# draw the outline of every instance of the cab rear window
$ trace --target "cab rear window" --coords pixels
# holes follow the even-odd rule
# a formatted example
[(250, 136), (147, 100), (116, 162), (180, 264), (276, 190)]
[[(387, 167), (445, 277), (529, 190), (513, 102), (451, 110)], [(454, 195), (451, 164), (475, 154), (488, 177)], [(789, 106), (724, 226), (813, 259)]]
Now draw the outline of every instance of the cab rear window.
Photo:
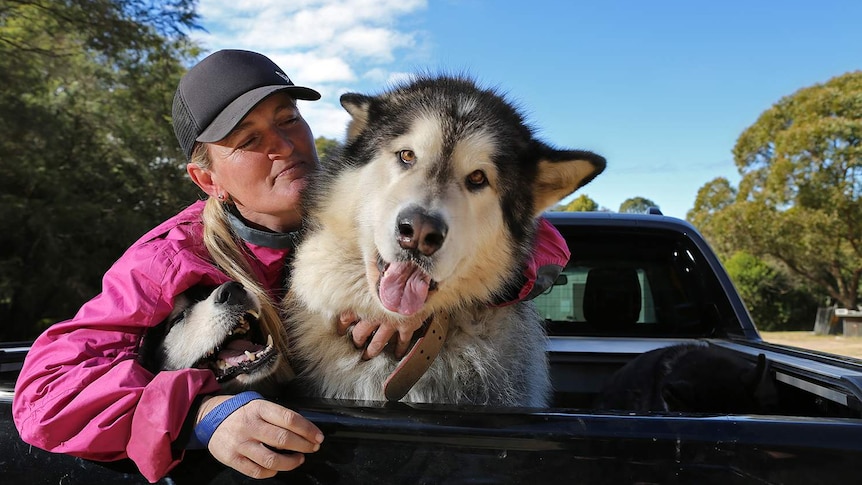
[(697, 248), (688, 240), (676, 234), (647, 230), (633, 234), (623, 234), (611, 229), (590, 229), (574, 226), (558, 228), (569, 243), (572, 257), (553, 287), (535, 299), (537, 309), (545, 319), (551, 334), (698, 336), (713, 336), (723, 325), (722, 318), (733, 318), (729, 305), (711, 270), (697, 267), (706, 264)]

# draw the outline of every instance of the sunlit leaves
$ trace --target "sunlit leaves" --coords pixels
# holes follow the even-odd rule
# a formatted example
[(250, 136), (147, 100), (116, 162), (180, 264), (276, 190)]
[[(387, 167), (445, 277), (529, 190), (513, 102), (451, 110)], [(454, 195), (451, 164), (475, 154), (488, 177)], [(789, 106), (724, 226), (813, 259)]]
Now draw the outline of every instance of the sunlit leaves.
[(5, 134), (0, 139), (0, 222), (5, 229), (0, 236), (0, 340), (32, 338), (40, 325), (71, 316), (82, 302), (97, 293), (102, 273), (127, 246), (147, 230), (198, 196), (184, 171), (185, 159), (178, 147), (170, 123), (170, 107), (176, 83), (196, 50), (181, 33), (192, 27), (194, 1), (84, 0), (0, 0), (0, 129)]
[(733, 151), (736, 164), (742, 177), (732, 203), (726, 203), (733, 195), (733, 189), (726, 184), (714, 181), (702, 188), (695, 207), (689, 215), (725, 255), (739, 249), (767, 259), (823, 288), (842, 305), (855, 308), (862, 269), (862, 120), (862, 72), (852, 72), (801, 90), (780, 100), (760, 116), (757, 121), (740, 135)]
[(638, 196), (627, 199), (621, 203), (618, 213), (637, 213), (646, 214), (651, 207), (660, 207), (656, 203), (649, 199)]
[(566, 205), (560, 210), (572, 212), (583, 211), (588, 212), (597, 211), (599, 207), (598, 203), (585, 194), (581, 194)]

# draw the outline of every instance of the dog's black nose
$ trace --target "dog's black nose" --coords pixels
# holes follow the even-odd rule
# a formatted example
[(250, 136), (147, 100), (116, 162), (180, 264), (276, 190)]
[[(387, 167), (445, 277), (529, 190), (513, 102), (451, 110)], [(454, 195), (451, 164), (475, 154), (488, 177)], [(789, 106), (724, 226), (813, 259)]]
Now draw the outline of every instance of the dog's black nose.
[(240, 299), (244, 294), (244, 290), (242, 284), (234, 281), (230, 281), (221, 285), (221, 286), (216, 289), (216, 294), (214, 295), (214, 299), (217, 304), (236, 304), (240, 303)]
[(448, 226), (440, 216), (435, 214), (429, 214), (417, 207), (410, 207), (400, 212), (397, 221), (396, 230), (398, 243), (402, 249), (417, 250), (425, 256), (430, 256), (440, 249), (446, 237)]

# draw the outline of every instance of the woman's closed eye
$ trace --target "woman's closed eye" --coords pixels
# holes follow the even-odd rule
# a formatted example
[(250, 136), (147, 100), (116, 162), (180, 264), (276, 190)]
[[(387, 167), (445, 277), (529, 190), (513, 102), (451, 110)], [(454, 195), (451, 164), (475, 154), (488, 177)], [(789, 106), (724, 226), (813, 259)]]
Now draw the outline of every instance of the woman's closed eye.
[(251, 137), (242, 138), (240, 142), (236, 147), (237, 150), (245, 150), (251, 148), (255, 144), (258, 139), (258, 136), (249, 136)]
[(295, 124), (298, 120), (298, 116), (290, 116), (281, 119), (277, 121), (278, 126), (283, 127), (289, 126)]

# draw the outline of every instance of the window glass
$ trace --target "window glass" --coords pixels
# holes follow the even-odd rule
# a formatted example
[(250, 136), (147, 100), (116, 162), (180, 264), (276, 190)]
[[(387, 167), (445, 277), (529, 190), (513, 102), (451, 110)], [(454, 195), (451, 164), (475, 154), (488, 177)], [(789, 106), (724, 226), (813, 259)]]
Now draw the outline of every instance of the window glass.
[(618, 230), (575, 227), (561, 227), (561, 231), (569, 243), (572, 256), (555, 285), (535, 300), (538, 311), (546, 320), (552, 333), (575, 334), (630, 335), (709, 336), (722, 327), (724, 318), (732, 318), (728, 302), (709, 268), (698, 269), (706, 263), (691, 242), (675, 233), (645, 230), (634, 233)]

